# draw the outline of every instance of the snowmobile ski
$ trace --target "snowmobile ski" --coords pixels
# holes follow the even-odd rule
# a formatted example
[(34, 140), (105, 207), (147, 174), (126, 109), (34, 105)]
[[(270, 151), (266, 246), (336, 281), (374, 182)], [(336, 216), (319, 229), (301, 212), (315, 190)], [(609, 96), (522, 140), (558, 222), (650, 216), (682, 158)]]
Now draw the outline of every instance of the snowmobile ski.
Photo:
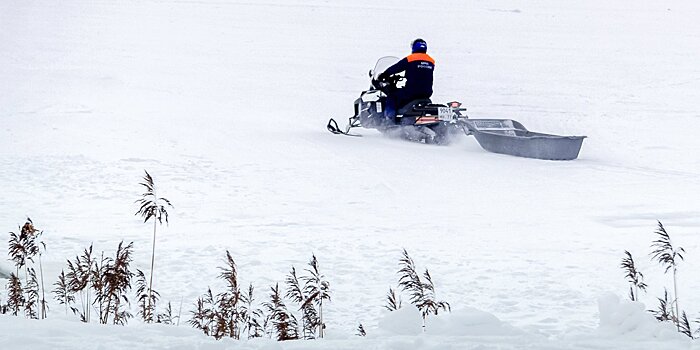
[(341, 130), (336, 121), (332, 118), (330, 118), (328, 124), (327, 123), (327, 128), (331, 133), (341, 135), (352, 136), (357, 137), (361, 137), (362, 135), (351, 133), (349, 131), (350, 127), (349, 129), (345, 131)]

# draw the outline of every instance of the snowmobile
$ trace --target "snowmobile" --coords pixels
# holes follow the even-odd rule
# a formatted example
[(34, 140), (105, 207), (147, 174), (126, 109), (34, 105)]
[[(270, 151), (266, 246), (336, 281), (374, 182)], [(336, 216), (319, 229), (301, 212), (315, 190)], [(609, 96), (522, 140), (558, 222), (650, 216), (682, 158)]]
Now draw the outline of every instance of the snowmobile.
[(552, 160), (572, 160), (578, 157), (583, 140), (587, 136), (563, 136), (529, 131), (520, 123), (511, 119), (470, 119), (463, 113), (467, 109), (461, 107), (461, 103), (455, 101), (444, 104), (435, 104), (429, 99), (415, 100), (398, 109), (395, 118), (386, 118), (384, 114), (387, 96), (400, 87), (403, 77), (398, 74), (379, 82), (378, 77), (388, 68), (400, 60), (396, 57), (388, 56), (379, 59), (373, 69), (369, 71), (371, 82), (369, 89), (361, 93), (354, 103), (354, 115), (349, 118), (347, 127), (343, 131), (332, 117), (326, 127), (331, 133), (352, 136), (362, 136), (351, 132), (353, 128), (360, 127), (375, 129), (387, 135), (422, 143), (444, 145), (449, 144), (458, 134), (473, 135), (482, 148), (491, 152), (529, 158)]
[(327, 129), (334, 134), (341, 134), (351, 136), (361, 136), (350, 132), (352, 128), (361, 127), (377, 130), (386, 135), (422, 143), (443, 145), (448, 144), (453, 140), (455, 135), (464, 134), (469, 134), (469, 129), (459, 121), (466, 118), (461, 112), (466, 111), (466, 108), (461, 108), (461, 103), (455, 101), (444, 104), (435, 104), (429, 99), (419, 99), (411, 101), (397, 110), (394, 118), (385, 117), (385, 109), (387, 97), (402, 86), (403, 76), (399, 74), (391, 76), (383, 80), (379, 80), (379, 76), (388, 68), (399, 61), (398, 57), (388, 56), (379, 59), (373, 69), (369, 71), (371, 81), (369, 89), (361, 93), (354, 103), (354, 115), (349, 118), (347, 127), (343, 131), (332, 117), (327, 124)]

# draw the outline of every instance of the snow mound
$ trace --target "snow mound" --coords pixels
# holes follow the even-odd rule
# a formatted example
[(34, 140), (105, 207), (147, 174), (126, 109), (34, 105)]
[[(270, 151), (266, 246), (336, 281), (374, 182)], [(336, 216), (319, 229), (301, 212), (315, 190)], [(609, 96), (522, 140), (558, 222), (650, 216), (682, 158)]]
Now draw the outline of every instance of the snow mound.
[[(436, 315), (430, 315), (426, 320), (426, 333), (430, 335), (453, 336), (506, 336), (519, 335), (524, 333), (516, 328), (503, 322), (494, 315), (474, 308), (467, 307)], [(416, 335), (422, 332), (422, 319), (418, 308), (408, 306), (392, 312), (387, 312), (379, 322), (379, 330), (381, 334), (396, 335)]]
[(623, 301), (616, 295), (609, 293), (603, 295), (598, 298), (598, 303), (600, 315), (600, 319), (599, 332), (601, 336), (612, 337), (624, 336), (637, 339), (646, 338), (652, 338), (658, 340), (682, 340), (685, 336), (677, 332), (673, 324), (666, 322), (658, 322), (649, 312), (645, 311), (645, 306), (642, 302)]
[(426, 332), (430, 334), (439, 335), (474, 336), (509, 336), (522, 334), (522, 331), (508, 324), (503, 322), (494, 315), (474, 308), (467, 307), (457, 310), (436, 316), (427, 319)]
[(422, 318), (418, 309), (414, 307), (404, 307), (394, 311), (385, 313), (378, 323), (378, 328), (379, 332), (394, 335), (416, 335), (422, 333)]

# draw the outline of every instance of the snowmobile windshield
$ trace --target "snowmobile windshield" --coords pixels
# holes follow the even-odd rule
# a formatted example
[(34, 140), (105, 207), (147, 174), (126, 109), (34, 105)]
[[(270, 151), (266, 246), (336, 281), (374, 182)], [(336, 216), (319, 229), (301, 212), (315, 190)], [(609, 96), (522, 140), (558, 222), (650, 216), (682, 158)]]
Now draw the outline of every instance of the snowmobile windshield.
[(377, 62), (374, 69), (372, 70), (373, 74), (372, 77), (373, 80), (377, 80), (379, 75), (385, 71), (387, 69), (401, 60), (397, 57), (391, 56), (386, 56), (381, 58), (380, 58)]

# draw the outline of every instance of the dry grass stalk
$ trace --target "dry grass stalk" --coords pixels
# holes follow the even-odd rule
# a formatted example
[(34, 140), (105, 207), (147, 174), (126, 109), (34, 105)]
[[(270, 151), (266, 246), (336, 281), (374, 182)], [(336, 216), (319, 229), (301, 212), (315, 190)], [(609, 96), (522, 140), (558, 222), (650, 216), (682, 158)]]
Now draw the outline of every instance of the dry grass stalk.
[(54, 293), (54, 299), (58, 301), (60, 304), (65, 306), (65, 311), (66, 315), (71, 304), (75, 302), (75, 298), (74, 293), (71, 292), (64, 270), (62, 270), (60, 276), (59, 274), (58, 281), (53, 285), (57, 287), (51, 292)]
[(362, 324), (360, 323), (357, 329), (357, 331), (356, 335), (358, 336), (362, 336), (362, 337), (366, 336), (366, 332)]
[(679, 261), (684, 260), (683, 254), (685, 254), (685, 250), (681, 247), (674, 247), (671, 241), (671, 238), (661, 222), (657, 220), (658, 226), (655, 232), (658, 236), (657, 240), (653, 241), (651, 246), (653, 249), (651, 256), (652, 260), (655, 260), (665, 267), (665, 273), (672, 269), (673, 275), (674, 294), (675, 314), (675, 322), (679, 331), (680, 331), (680, 311), (677, 284), (677, 269)]
[(241, 299), (243, 303), (240, 310), (243, 323), (243, 330), (247, 333), (247, 339), (259, 337), (263, 337), (264, 330), (259, 320), (263, 318), (262, 310), (261, 310), (255, 306), (254, 291), (253, 285), (251, 283), (246, 294), (243, 295)]
[[(146, 192), (142, 194), (142, 198), (135, 202), (141, 206), (135, 215), (139, 215), (144, 218), (144, 224), (153, 217), (153, 237), (150, 276), (148, 287), (148, 297), (149, 307), (146, 309), (149, 313), (155, 311), (155, 306), (150, 305), (152, 293), (154, 266), (157, 222), (161, 224), (163, 220), (168, 224), (168, 213), (166, 207), (173, 207), (168, 199), (157, 196), (156, 189), (153, 179), (146, 170), (142, 183), (139, 183), (146, 188)], [(152, 314), (144, 319), (154, 320)]]
[(300, 277), (304, 282), (304, 294), (306, 295), (306, 299), (302, 305), (302, 310), (306, 309), (309, 312), (316, 311), (309, 309), (308, 305), (314, 304), (318, 306), (318, 320), (317, 325), (311, 325), (313, 326), (317, 326), (319, 338), (323, 338), (324, 336), (325, 324), (323, 320), (323, 300), (330, 300), (330, 286), (324, 275), (320, 272), (317, 258), (312, 253), (312, 258), (308, 264), (311, 267), (306, 269), (307, 275)]
[(387, 293), (387, 304), (383, 307), (389, 311), (395, 311), (401, 308), (402, 304), (400, 295), (396, 294), (395, 290), (394, 290), (390, 287), (388, 292)]
[(292, 267), (289, 275), (286, 277), (285, 282), (287, 286), (287, 290), (286, 297), (292, 301), (301, 305), (300, 309), (302, 312), (302, 337), (305, 339), (314, 339), (316, 336), (316, 332), (320, 323), (319, 318), (313, 303), (309, 302), (307, 303), (304, 301), (309, 300), (309, 296), (305, 293), (297, 276), (295, 268)]
[(144, 272), (137, 268), (136, 277), (136, 289), (138, 310), (137, 313), (145, 323), (152, 323), (154, 320), (154, 309), (159, 299), (160, 295), (156, 290), (151, 290), (149, 295), (148, 284)]
[(288, 311), (286, 306), (283, 301), (278, 284), (276, 284), (275, 287), (271, 287), (270, 301), (263, 304), (268, 312), (267, 318), (274, 328), (277, 336), (277, 340), (282, 341), (299, 339), (297, 319)]
[(416, 270), (414, 262), (405, 249), (404, 249), (399, 263), (400, 267), (399, 274), (399, 285), (403, 291), (408, 292), (410, 296), (410, 302), (420, 310), (423, 320), (423, 327), (425, 330), (425, 320), (428, 314), (438, 315), (439, 310), (450, 311), (451, 309), (450, 304), (444, 301), (438, 301), (436, 297), (434, 283), (427, 268), (422, 276), (426, 282), (423, 282)]
[[(43, 232), (35, 228), (31, 218), (27, 218), (26, 223), (19, 228), (18, 233), (10, 232), (10, 238), (8, 244), (8, 252), (11, 260), (15, 264), (16, 270), (15, 276), (19, 276), (20, 269), (24, 268), (25, 280), (25, 286), (22, 291), (26, 293), (24, 306), (26, 318), (45, 318), (48, 306), (45, 300), (45, 294), (43, 284), (43, 269), (41, 265), (41, 248), (46, 249), (45, 243), (38, 241)], [(34, 259), (39, 254), (41, 285), (40, 284), (34, 269), (29, 266), (29, 263), (35, 264)], [(39, 296), (40, 290), (41, 286), (41, 297)]]
[(11, 272), (8, 287), (8, 298), (7, 307), (9, 311), (13, 315), (17, 316), (23, 308), (25, 304), (25, 300), (24, 293), (19, 277)]
[(621, 268), (625, 271), (626, 275), (625, 276), (630, 284), (630, 299), (634, 301), (638, 300), (638, 296), (639, 290), (646, 291), (647, 286), (643, 281), (644, 277), (642, 273), (637, 270), (635, 263), (632, 256), (630, 252), (626, 251), (625, 252), (626, 257), (622, 260), (621, 264)]
[(75, 294), (79, 294), (79, 299), (81, 304), (81, 308), (71, 307), (71, 310), (76, 314), (78, 314), (83, 322), (90, 322), (91, 310), (91, 297), (90, 290), (92, 287), (92, 278), (93, 267), (96, 263), (92, 255), (94, 246), (90, 245), (91, 247), (84, 249), (82, 256), (76, 256), (74, 261), (67, 260), (67, 266), (68, 272), (66, 276), (68, 283), (70, 293)]

